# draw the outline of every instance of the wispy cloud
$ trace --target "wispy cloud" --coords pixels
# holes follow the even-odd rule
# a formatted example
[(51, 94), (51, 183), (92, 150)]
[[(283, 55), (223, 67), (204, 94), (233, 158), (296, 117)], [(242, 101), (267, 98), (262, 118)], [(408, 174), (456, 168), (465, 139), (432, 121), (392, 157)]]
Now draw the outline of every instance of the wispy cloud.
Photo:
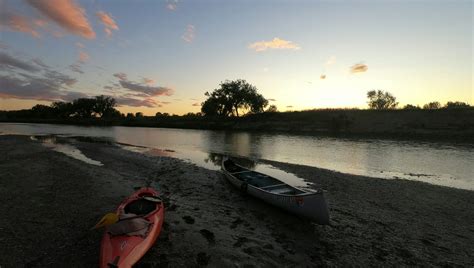
[(271, 99), (266, 99), (271, 102), (275, 102), (277, 100), (273, 98), (269, 98)]
[(89, 39), (93, 39), (96, 35), (89, 22), (85, 13), (84, 9), (79, 6), (74, 0), (26, 0), (29, 4), (35, 8), (48, 18), (53, 21), (62, 28), (68, 32)]
[(156, 81), (152, 79), (148, 78), (143, 77), (145, 78), (143, 78), (143, 83), (149, 86), (150, 86), (154, 85)]
[(173, 94), (173, 90), (171, 88), (159, 86), (153, 86), (147, 85), (144, 80), (143, 83), (130, 81), (125, 73), (116, 73), (112, 75), (119, 79), (119, 83), (122, 88), (126, 89), (143, 97), (167, 96), (171, 96)]
[(32, 72), (39, 72), (41, 69), (35, 65), (22, 60), (17, 58), (15, 58), (6, 53), (0, 52), (0, 70), (5, 69), (9, 69), (16, 68), (21, 69), (25, 71)]
[(182, 35), (182, 39), (186, 42), (191, 43), (194, 41), (195, 35), (195, 26), (190, 24), (188, 25), (187, 25), (185, 33)]
[(0, 74), (0, 98), (14, 98), (23, 99), (44, 100), (48, 101), (69, 100), (74, 98), (87, 96), (86, 94), (71, 90), (70, 87), (77, 83), (76, 79), (52, 69), (38, 59), (27, 61), (15, 58), (7, 54), (0, 53), (0, 69), (6, 69), (8, 75)]
[(148, 107), (152, 108), (157, 107), (162, 107), (159, 103), (154, 100), (150, 98), (143, 99), (139, 99), (127, 97), (114, 97), (117, 101), (118, 106), (123, 106), (142, 107)]
[(127, 75), (124, 73), (116, 73), (114, 74), (112, 75), (120, 80), (127, 80)]
[[(27, 33), (36, 38), (40, 37), (40, 35), (36, 28), (45, 26), (45, 24), (39, 23), (43, 20), (39, 20), (35, 21), (27, 17), (12, 13), (6, 10), (2, 10), (0, 13), (0, 31), (5, 30), (20, 32)], [(6, 5), (1, 5), (4, 6)]]
[(295, 50), (299, 50), (300, 46), (296, 44), (291, 41), (285, 40), (277, 37), (270, 41), (261, 41), (250, 44), (249, 44), (248, 48), (256, 51), (259, 52), (265, 51), (269, 49), (282, 49)]
[(82, 74), (85, 73), (82, 70), (81, 65), (77, 63), (75, 63), (70, 65), (69, 64), (69, 69), (74, 72)]
[(175, 11), (177, 8), (177, 6), (178, 0), (167, 0), (166, 3), (166, 8), (171, 11)]
[(326, 79), (327, 76), (325, 74), (321, 74), (323, 75), (320, 75), (320, 79), (322, 80)]
[(96, 13), (97, 16), (104, 26), (105, 27), (104, 30), (108, 38), (112, 37), (112, 30), (116, 30), (116, 32), (119, 28), (116, 23), (115, 21), (110, 14), (108, 14), (102, 11), (100, 11)]
[(198, 107), (196, 106), (201, 106), (201, 104), (199, 103), (193, 103), (192, 106)]
[(354, 64), (354, 65), (350, 67), (350, 72), (353, 73), (359, 73), (366, 72), (368, 71), (368, 67), (367, 65), (362, 63), (357, 63), (359, 64)]
[(79, 51), (79, 62), (83, 63), (89, 60), (90, 58), (90, 57), (87, 53), (83, 51)]

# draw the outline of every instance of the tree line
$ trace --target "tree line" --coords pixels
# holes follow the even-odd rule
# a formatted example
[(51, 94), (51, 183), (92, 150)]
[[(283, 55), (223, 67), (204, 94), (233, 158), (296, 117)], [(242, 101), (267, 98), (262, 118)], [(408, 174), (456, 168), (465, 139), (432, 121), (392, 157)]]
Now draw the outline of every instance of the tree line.
[[(215, 89), (211, 92), (206, 92), (207, 99), (201, 104), (201, 112), (195, 113), (188, 113), (182, 116), (172, 115), (165, 113), (157, 112), (154, 117), (164, 119), (170, 119), (180, 117), (189, 118), (193, 118), (205, 116), (210, 117), (239, 117), (251, 114), (270, 113), (274, 113), (278, 112), (276, 105), (269, 105), (269, 101), (259, 93), (257, 88), (244, 80), (239, 79), (233, 81), (227, 80), (221, 83), (219, 88)], [(50, 106), (39, 104), (36, 105), (29, 110), (11, 111), (0, 111), (0, 116), (4, 118), (19, 118), (74, 119), (109, 119), (132, 120), (140, 120), (144, 118), (151, 118), (148, 116), (144, 116), (142, 112), (122, 114), (115, 108), (117, 104), (115, 99), (111, 97), (102, 95), (92, 98), (82, 98), (76, 99), (70, 102), (53, 102)], [(372, 90), (367, 92), (368, 105), (369, 109), (380, 110), (398, 109), (398, 103), (396, 97), (390, 93), (379, 90)], [(448, 102), (444, 105), (434, 101), (426, 104), (422, 107), (409, 104), (405, 105), (402, 109), (412, 110), (423, 109), (427, 110), (442, 109), (454, 109), (471, 108), (469, 104), (460, 101)]]

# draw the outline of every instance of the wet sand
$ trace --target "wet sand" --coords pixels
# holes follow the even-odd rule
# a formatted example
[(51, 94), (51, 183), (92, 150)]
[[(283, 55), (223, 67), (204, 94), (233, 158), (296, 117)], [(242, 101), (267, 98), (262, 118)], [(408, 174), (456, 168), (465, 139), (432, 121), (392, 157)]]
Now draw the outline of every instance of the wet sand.
[(93, 267), (98, 263), (101, 232), (89, 230), (102, 215), (115, 209), (117, 205), (137, 187), (145, 186), (147, 182), (162, 192), (167, 205), (164, 229), (155, 245), (140, 262), (138, 267), (191, 267), (199, 266), (222, 267), (276, 267), (353, 266), (471, 266), (474, 262), (474, 192), (432, 185), (411, 181), (378, 179), (339, 173), (312, 167), (273, 162), (271, 164), (293, 173), (325, 189), (332, 219), (330, 227), (315, 225), (242, 194), (228, 183), (219, 172), (204, 169), (175, 158), (146, 155), (125, 150), (113, 144), (73, 141), (68, 141), (90, 159), (102, 162), (102, 166), (88, 164), (53, 150), (26, 136), (0, 136), (0, 267), (46, 266)]

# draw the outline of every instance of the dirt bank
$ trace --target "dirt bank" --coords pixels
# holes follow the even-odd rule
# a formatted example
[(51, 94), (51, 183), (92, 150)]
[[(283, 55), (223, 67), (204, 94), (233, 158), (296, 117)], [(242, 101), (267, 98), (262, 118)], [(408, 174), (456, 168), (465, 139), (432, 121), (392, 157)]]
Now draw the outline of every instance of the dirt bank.
[(373, 266), (428, 265), (469, 266), (474, 262), (474, 253), (470, 245), (474, 244), (474, 192), (447, 188), (409, 181), (375, 179), (337, 173), (310, 167), (271, 162), (281, 168), (313, 181), (326, 190), (332, 218), (332, 226), (318, 226), (294, 217), (261, 202), (243, 195), (231, 187), (218, 172), (201, 168), (174, 158), (143, 155), (124, 150), (113, 144), (82, 142), (71, 140), (65, 141), (77, 148), (88, 158), (101, 162), (102, 166), (88, 164), (65, 155), (24, 136), (0, 136), (0, 267), (41, 266), (94, 267), (98, 262), (101, 232), (88, 230), (102, 215), (113, 210), (136, 187), (144, 186), (146, 180), (163, 193), (167, 206), (164, 229), (156, 244), (142, 260), (139, 266), (148, 267), (161, 266), (263, 267), (276, 266)]

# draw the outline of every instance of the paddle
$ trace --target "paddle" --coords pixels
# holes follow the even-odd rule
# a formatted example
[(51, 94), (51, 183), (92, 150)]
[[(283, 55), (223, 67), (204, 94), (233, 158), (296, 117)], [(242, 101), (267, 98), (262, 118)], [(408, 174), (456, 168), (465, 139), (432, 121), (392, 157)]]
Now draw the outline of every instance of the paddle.
[(90, 229), (97, 229), (102, 227), (111, 225), (119, 221), (119, 218), (117, 214), (115, 213), (107, 213), (107, 214), (103, 216), (101, 220), (93, 227)]

